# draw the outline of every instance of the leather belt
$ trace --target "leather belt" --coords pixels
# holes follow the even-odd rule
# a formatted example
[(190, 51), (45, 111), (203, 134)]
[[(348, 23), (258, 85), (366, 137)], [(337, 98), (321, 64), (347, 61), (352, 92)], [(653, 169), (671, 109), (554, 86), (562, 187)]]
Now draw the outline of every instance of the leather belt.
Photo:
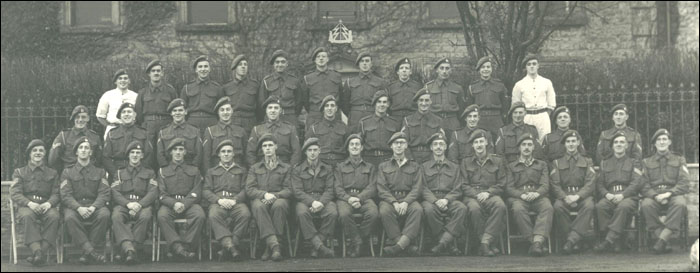
[(488, 187), (483, 187), (480, 185), (473, 185), (475, 186), (471, 186), (478, 192), (483, 192), (488, 191)]
[(313, 192), (308, 192), (308, 194), (315, 195), (322, 195), (323, 193), (324, 192), (320, 192), (312, 191)]
[(44, 197), (36, 195), (33, 195), (29, 196), (29, 199), (32, 199), (32, 201), (44, 201)]
[(189, 113), (189, 116), (194, 117), (213, 117), (213, 115), (209, 113), (200, 111), (195, 112)]
[(410, 192), (406, 191), (394, 191), (393, 194), (395, 196), (405, 196)]
[(363, 105), (351, 105), (351, 110), (374, 110), (374, 109), (371, 105), (367, 105), (365, 104)]
[(163, 115), (146, 115), (145, 117), (144, 115), (144, 120), (147, 121), (164, 120), (170, 120), (171, 118), (171, 116)]
[(411, 148), (412, 151), (423, 152), (428, 152), (428, 151), (432, 152), (432, 150), (430, 150), (430, 148), (425, 145), (418, 145), (420, 146), (412, 147)]
[(142, 198), (138, 195), (132, 194), (128, 194), (127, 197), (127, 199), (132, 200), (139, 200)]
[(225, 197), (233, 197), (237, 194), (231, 192), (225, 191), (221, 191), (222, 196)]
[(526, 192), (532, 192), (536, 191), (537, 187), (534, 185), (533, 185), (529, 184), (531, 185), (526, 185), (522, 186), (522, 190)]
[(543, 109), (533, 110), (526, 110), (526, 113), (532, 115), (541, 114), (539, 113), (547, 112), (548, 110), (548, 108), (541, 108)]
[(566, 187), (567, 194), (568, 193), (575, 193), (579, 191), (580, 189), (580, 187), (574, 186), (569, 186), (571, 187)]
[(174, 198), (178, 200), (186, 198), (186, 195), (174, 195)]
[(324, 153), (326, 154), (321, 154), (320, 157), (322, 159), (344, 159), (345, 157), (346, 156), (337, 154), (333, 153)]
[(443, 118), (453, 117), (457, 117), (457, 113), (455, 112), (450, 112), (444, 113), (445, 112), (441, 113), (435, 113), (439, 116)]
[(369, 156), (384, 156), (391, 155), (389, 152), (380, 150), (373, 150), (369, 151), (363, 151), (363, 154)]
[(360, 189), (356, 189), (352, 188), (350, 189), (346, 189), (346, 191), (352, 194), (358, 194), (362, 191)]
[(482, 115), (500, 115), (501, 113), (500, 109), (482, 109), (484, 108), (480, 109), (479, 114)]
[(624, 191), (626, 186), (625, 185), (618, 184), (618, 185), (609, 186), (608, 191), (615, 193), (619, 193)]
[(661, 185), (657, 185), (655, 186), (656, 190), (667, 190), (674, 187), (674, 185), (662, 184)]

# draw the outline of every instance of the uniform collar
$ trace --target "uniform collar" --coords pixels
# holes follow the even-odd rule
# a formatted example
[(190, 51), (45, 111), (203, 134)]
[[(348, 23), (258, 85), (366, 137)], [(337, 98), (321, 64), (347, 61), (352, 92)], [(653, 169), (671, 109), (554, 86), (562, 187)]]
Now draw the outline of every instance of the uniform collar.
[(185, 163), (185, 162), (183, 159), (181, 162), (177, 162), (173, 160), (171, 160), (171, 164), (174, 170), (175, 169), (179, 167), (182, 167)]
[(29, 159), (28, 166), (31, 171), (35, 171), (36, 168), (38, 168), (43, 171), (44, 167), (43, 159), (41, 163), (37, 164), (30, 160)]
[(281, 126), (280, 125), (280, 119), (274, 120), (276, 121), (270, 121), (268, 118), (268, 122), (265, 125), (268, 129), (274, 126), (277, 127)]
[(443, 79), (438, 78), (434, 81), (436, 82), (438, 86), (445, 86), (446, 84), (449, 80), (450, 79), (441, 80)]
[(364, 72), (360, 71), (358, 74), (359, 78), (363, 79), (367, 79), (370, 78), (371, 74), (371, 72)]
[(279, 164), (278, 165), (278, 160), (276, 156), (275, 156), (268, 160), (267, 158), (263, 159), (264, 161), (264, 166), (269, 170), (274, 170)]
[(225, 123), (222, 121), (220, 121), (216, 124), (222, 129), (226, 129), (227, 127), (231, 127), (232, 123), (231, 119), (230, 121), (229, 119), (229, 123)]
[(209, 80), (209, 77), (205, 78), (206, 79), (202, 79), (198, 77), (197, 78), (197, 83), (200, 84), (208, 84)]
[(519, 157), (518, 160), (518, 164), (522, 164), (521, 163), (528, 167), (532, 165), (534, 161), (534, 157), (531, 157), (527, 160), (522, 157)]
[(359, 156), (355, 158), (351, 156), (348, 161), (353, 167), (357, 167), (364, 162), (362, 157), (360, 156)]
[(226, 167), (224, 163), (222, 162), (219, 163), (218, 167), (220, 167), (227, 171), (228, 171), (236, 166), (235, 161), (232, 161), (230, 166)]
[(656, 160), (661, 160), (659, 159), (664, 158), (668, 159), (669, 158), (671, 154), (670, 151), (667, 150), (665, 153), (661, 153), (657, 151), (654, 156)]
[(429, 162), (430, 167), (432, 168), (437, 166), (440, 167), (446, 165), (447, 165), (447, 159), (448, 158), (444, 157), (440, 160), (435, 159), (434, 156), (433, 157)]
[(150, 91), (153, 92), (159, 92), (163, 86), (163, 81), (161, 80), (160, 84), (157, 86), (153, 85), (153, 83), (151, 82), (149, 82)]
[(85, 127), (81, 129), (75, 128), (77, 127), (72, 127), (72, 129), (71, 129), (74, 133), (83, 135), (87, 134), (87, 124), (86, 127)]
[(142, 167), (143, 166), (139, 164), (138, 166), (133, 166), (129, 163), (127, 163), (127, 169), (130, 173), (139, 172)]
[(411, 80), (410, 76), (406, 81), (402, 81), (399, 77), (399, 81), (401, 85), (401, 86), (405, 86), (409, 84)]
[(175, 128), (180, 128), (184, 127), (187, 122), (183, 120), (183, 122), (179, 123), (175, 123), (177, 122), (173, 121), (172, 125), (173, 124)]
[(319, 67), (316, 67), (316, 71), (314, 72), (317, 72), (319, 74), (328, 74), (329, 69), (328, 68), (327, 66), (326, 69), (322, 71), (317, 68)]
[(401, 167), (407, 163), (408, 159), (404, 156), (403, 160), (400, 160), (398, 159), (394, 156), (392, 156), (392, 162), (394, 162), (400, 167)]
[(82, 165), (78, 162), (74, 165), (76, 169), (78, 172), (82, 172), (83, 169), (90, 169), (93, 164), (91, 160), (87, 165), (84, 166)]
[(233, 78), (234, 82), (238, 84), (244, 83), (248, 80), (248, 76), (245, 76), (241, 79), (239, 80), (234, 74)]
[(579, 153), (577, 152), (573, 153), (573, 154), (566, 152), (566, 156), (567, 160), (572, 160), (572, 159), (577, 161), (579, 158)]
[(483, 161), (481, 161), (477, 155), (474, 156), (473, 161), (474, 162), (479, 165), (482, 166), (487, 162), (490, 161), (492, 161), (491, 155), (487, 153), (487, 155), (485, 156)]

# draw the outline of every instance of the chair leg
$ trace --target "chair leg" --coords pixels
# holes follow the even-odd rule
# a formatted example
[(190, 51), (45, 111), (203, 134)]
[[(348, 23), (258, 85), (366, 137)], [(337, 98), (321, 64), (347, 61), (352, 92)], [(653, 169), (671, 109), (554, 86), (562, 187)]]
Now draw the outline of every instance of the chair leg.
[(507, 255), (511, 255), (511, 236), (509, 220), (509, 212), (507, 212), (506, 219), (506, 225), (507, 251)]
[(298, 227), (296, 231), (295, 240), (294, 246), (292, 254), (289, 255), (292, 257), (296, 257), (296, 256), (298, 249), (300, 237), (300, 228)]
[(384, 242), (385, 240), (386, 232), (383, 230), (381, 235), (380, 244), (379, 256), (382, 257), (383, 255)]
[(425, 229), (421, 226), (420, 236), (419, 243), (418, 254), (420, 255), (421, 251), (422, 253), (423, 246), (424, 230)]
[(370, 235), (369, 237), (369, 241), (368, 243), (372, 257), (375, 257), (375, 251), (373, 242), (376, 235)]
[[(296, 251), (295, 253), (295, 249), (293, 253), (293, 251), (291, 242), (291, 238), (290, 225), (288, 219), (286, 222), (285, 229), (287, 237), (287, 241), (290, 257), (295, 257)], [(297, 238), (297, 243), (298, 241), (298, 236)]]
[(342, 257), (345, 258), (346, 256), (346, 238), (344, 229), (341, 229), (342, 247)]
[(152, 262), (155, 262), (156, 260), (155, 253), (156, 255), (156, 236), (155, 238), (156, 223), (155, 219), (153, 219), (152, 224), (151, 236), (152, 246), (151, 252), (152, 258)]
[(466, 228), (465, 234), (465, 238), (464, 255), (467, 256), (468, 254), (468, 252), (470, 240), (470, 229), (468, 228)]

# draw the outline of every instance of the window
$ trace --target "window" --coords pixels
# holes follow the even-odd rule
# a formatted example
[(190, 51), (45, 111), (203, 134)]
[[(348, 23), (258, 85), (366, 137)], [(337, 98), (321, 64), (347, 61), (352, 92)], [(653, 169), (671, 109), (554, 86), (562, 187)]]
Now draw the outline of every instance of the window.
[(460, 15), (455, 2), (453, 1), (428, 1), (429, 9), (428, 11), (430, 19), (455, 19), (455, 18), (459, 19)]
[(60, 30), (63, 32), (76, 32), (80, 33), (87, 32), (112, 32), (121, 30), (123, 22), (123, 1), (65, 1), (61, 7), (62, 17)]
[(656, 46), (657, 48), (672, 47), (676, 45), (676, 43), (679, 31), (679, 16), (678, 1), (657, 1), (656, 3), (657, 15), (657, 37)]
[(176, 30), (182, 32), (207, 32), (211, 31), (218, 32), (228, 32), (235, 31), (236, 15), (236, 1), (179, 1), (176, 2), (179, 13), (179, 18)]
[(318, 1), (318, 16), (322, 23), (338, 23), (339, 20), (341, 20), (345, 23), (353, 23), (357, 21), (359, 12), (359, 8), (358, 1)]
[[(547, 14), (545, 18), (545, 24), (552, 26), (583, 26), (587, 24), (587, 18), (584, 11), (583, 5), (584, 3), (580, 1), (545, 1), (544, 4), (540, 6), (542, 10), (546, 10)], [(573, 12), (569, 17), (565, 22), (564, 20), (573, 8)]]

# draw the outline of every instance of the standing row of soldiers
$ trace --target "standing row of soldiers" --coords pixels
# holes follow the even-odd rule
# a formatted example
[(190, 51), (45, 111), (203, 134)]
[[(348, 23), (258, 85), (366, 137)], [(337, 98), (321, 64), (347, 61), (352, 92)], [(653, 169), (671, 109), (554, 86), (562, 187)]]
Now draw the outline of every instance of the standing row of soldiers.
[[(598, 205), (599, 217), (610, 219), (608, 236), (598, 249), (605, 250), (618, 243), (619, 234), (636, 206), (640, 190), (643, 195), (642, 209), (650, 230), (659, 238), (653, 249), (663, 253), (671, 234), (678, 231), (688, 189), (688, 174), (683, 157), (668, 152), (670, 133), (660, 129), (652, 138), (658, 152), (641, 162), (640, 134), (626, 126), (628, 109), (623, 104), (613, 107), (614, 128), (602, 133), (598, 149), (602, 173), (596, 176), (581, 144), (580, 134), (567, 128), (571, 121), (567, 107), (559, 107), (553, 112), (557, 127), (540, 145), (535, 127), (522, 123), (526, 112), (524, 104), (515, 102), (507, 113), (512, 122), (494, 131), (479, 129), (480, 114), (493, 110), (484, 103), (467, 106), (459, 117), (467, 123), (461, 130), (457, 117), (463, 97), (459, 86), (449, 80), (450, 60), (442, 59), (435, 66), (439, 78), (416, 91), (377, 90), (367, 102), (367, 95), (353, 98), (355, 91), (317, 96), (329, 88), (313, 87), (337, 82), (325, 77), (336, 72), (324, 69), (328, 53), (319, 48), (313, 55), (319, 70), (305, 77), (310, 101), (317, 107), (308, 114), (304, 146), (297, 135), (296, 114), (290, 119), (284, 91), (268, 97), (260, 103), (267, 121), (255, 127), (255, 109), (245, 108), (258, 103), (243, 96), (255, 93), (236, 88), (217, 99), (220, 87), (208, 78), (208, 60), (199, 57), (194, 63), (199, 79), (183, 87), (185, 98), (169, 99), (162, 88), (175, 90), (164, 82), (141, 91), (136, 104), (122, 103), (117, 115), (123, 124), (108, 133), (103, 147), (100, 136), (86, 128), (89, 117), (86, 106), (77, 106), (71, 115), (74, 127), (58, 134), (49, 153), (49, 165), (63, 170), (61, 176), (43, 163), (44, 145), (38, 140), (29, 144), (30, 164), (14, 173), (13, 199), (20, 207), (19, 216), (32, 222), (35, 217), (59, 218), (54, 212), (60, 196), (69, 233), (84, 249), (83, 261), (105, 261), (92, 245), (102, 243), (110, 215), (105, 202), (113, 200), (112, 227), (128, 263), (137, 259), (134, 245), (143, 242), (155, 199), (159, 199), (158, 221), (172, 252), (187, 259), (194, 256), (187, 245), (197, 242), (206, 215), (199, 203), (202, 196), (210, 202), (209, 217), (216, 238), (231, 256), (238, 257), (238, 241), (252, 214), (267, 245), (263, 258), (281, 259), (277, 237), (282, 234), (291, 200), (296, 200), (296, 210), (304, 236), (314, 246), (312, 254), (333, 255), (322, 243), (331, 234), (337, 217), (351, 238), (351, 256), (356, 256), (364, 239), (372, 232), (379, 216), (388, 236), (388, 255), (412, 249), (423, 218), (439, 243), (432, 251), (442, 252), (469, 227), (481, 234), (480, 254), (490, 256), (496, 252), (491, 243), (502, 231), (505, 208), (504, 197), (513, 211), (515, 222), (523, 234), (531, 237), (533, 255), (543, 254), (542, 243), (549, 235), (553, 213), (567, 236), (564, 252), (574, 250), (590, 220), (596, 190), (602, 197)], [(54, 243), (56, 222), (46, 220), (44, 233), (37, 233), (38, 226), (27, 225), (27, 231), (36, 233), (27, 242), (34, 254), (30, 261), (39, 264), (49, 244)], [(271, 61), (277, 72), (263, 81), (265, 88), (290, 85), (282, 78), (287, 55), (276, 51)], [(344, 85), (350, 88), (362, 86), (369, 95), (378, 79), (362, 72)], [(247, 60), (239, 55), (234, 61), (235, 80), (225, 86), (246, 82)], [(409, 111), (392, 106), (403, 97), (418, 105), (416, 110), (400, 120), (387, 112)], [(401, 75), (410, 72), (410, 60), (404, 59), (396, 64), (400, 87), (409, 88)], [(175, 232), (173, 219), (186, 216), (189, 230), (182, 238)], [(350, 124), (343, 122), (337, 97), (349, 104)], [(235, 220), (233, 232), (219, 222), (228, 212)], [(157, 60), (148, 65), (148, 74), (162, 73), (162, 65)], [(361, 54), (357, 62), (365, 73), (372, 57)], [(670, 206), (669, 216), (663, 224), (657, 216), (661, 207)], [(365, 215), (358, 229), (350, 217), (358, 211)], [(318, 233), (312, 223), (314, 214), (325, 220)], [(568, 219), (568, 210), (579, 210), (579, 216), (572, 224)], [(128, 219), (138, 220), (133, 232), (123, 224)], [(476, 69), (490, 66), (490, 59), (481, 59)], [(527, 211), (538, 211), (534, 227)], [(89, 235), (84, 227), (85, 220), (93, 222)], [(216, 98), (212, 109), (203, 106)], [(141, 119), (146, 130), (134, 124)], [(273, 85), (272, 76), (278, 76), (278, 83)], [(444, 213), (451, 220), (443, 224)], [(104, 170), (94, 165), (100, 160)], [(400, 229), (399, 218), (406, 223)], [(211, 121), (214, 112), (219, 120)]]

